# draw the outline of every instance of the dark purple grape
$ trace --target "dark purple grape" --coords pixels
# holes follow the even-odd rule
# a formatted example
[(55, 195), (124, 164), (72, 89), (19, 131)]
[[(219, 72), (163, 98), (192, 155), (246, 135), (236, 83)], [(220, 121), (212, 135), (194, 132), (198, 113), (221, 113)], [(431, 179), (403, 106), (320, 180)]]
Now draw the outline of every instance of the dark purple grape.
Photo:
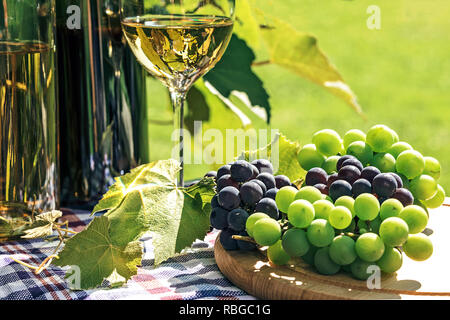
[(218, 202), (218, 195), (216, 194), (212, 197), (211, 201), (211, 205), (212, 209), (213, 209), (220, 206)]
[(210, 177), (217, 178), (217, 172), (215, 171), (210, 171), (203, 176), (205, 177)]
[(395, 179), (391, 174), (387, 173), (382, 173), (378, 175), (373, 179), (372, 186), (373, 192), (379, 196), (380, 197), (389, 198), (393, 195), (397, 188), (397, 183)]
[(414, 202), (414, 198), (412, 194), (408, 189), (403, 188), (399, 188), (398, 187), (392, 196), (392, 198), (394, 198), (400, 201), (403, 205), (404, 206), (412, 205)]
[(355, 159), (348, 159), (343, 162), (341, 168), (344, 167), (348, 165), (352, 165), (356, 167), (361, 171), (364, 168), (362, 164), (358, 159), (354, 158)]
[(210, 217), (210, 223), (212, 227), (221, 230), (228, 228), (228, 216), (229, 212), (221, 207), (217, 207), (212, 210)]
[(240, 193), (238, 189), (234, 187), (230, 186), (228, 186), (224, 188), (218, 193), (218, 199), (219, 205), (223, 208), (227, 210), (232, 210), (240, 206)]
[(290, 180), (287, 176), (283, 175), (278, 175), (274, 177), (275, 179), (276, 184), (276, 188), (279, 189), (285, 186), (289, 186), (291, 185), (291, 181)]
[(263, 198), (266, 193), (267, 189), (267, 188), (265, 184), (260, 180), (256, 179), (254, 179), (249, 181), (254, 182), (258, 184), (261, 188), (263, 192)]
[(336, 201), (339, 197), (344, 196), (352, 196), (352, 186), (347, 181), (343, 180), (337, 180), (330, 185), (329, 190), (329, 196), (333, 199), (331, 200)]
[(307, 173), (305, 177), (305, 184), (308, 186), (313, 186), (317, 184), (326, 184), (327, 182), (327, 174), (325, 170), (321, 168), (315, 167), (316, 168), (311, 168)]
[(328, 195), (329, 191), (329, 189), (327, 185), (320, 183), (313, 186), (318, 189), (322, 194)]
[(332, 173), (334, 174), (329, 175), (327, 180), (327, 184), (328, 188), (329, 188), (331, 184), (339, 179), (338, 174), (336, 173)]
[(217, 180), (224, 175), (229, 174), (230, 174), (230, 171), (231, 165), (227, 164), (219, 168), (217, 172), (216, 177)]
[(245, 183), (241, 186), (239, 194), (242, 201), (245, 205), (250, 205), (250, 206), (254, 205), (260, 201), (262, 199), (263, 195), (263, 191), (261, 187), (256, 183), (251, 181)]
[(231, 166), (230, 170), (232, 179), (238, 182), (244, 182), (249, 180), (252, 176), (253, 175), (253, 171), (251, 165), (247, 161), (243, 160), (239, 160), (234, 163)]
[(257, 179), (261, 181), (264, 183), (267, 189), (275, 188), (276, 186), (275, 178), (274, 178), (272, 174), (265, 172), (258, 174)]
[(384, 203), (383, 202), (387, 200), (387, 198), (381, 197), (379, 197), (378, 200), (380, 205)]
[(251, 180), (256, 179), (256, 178), (259, 174), (260, 173), (257, 167), (251, 164), (250, 165), (252, 169), (252, 175), (250, 179)]
[(232, 236), (238, 234), (237, 232), (230, 229), (225, 229), (220, 232), (219, 240), (225, 250), (237, 250), (238, 248), (237, 240), (233, 239)]
[(361, 178), (363, 178), (367, 180), (371, 183), (376, 176), (382, 172), (377, 168), (373, 166), (367, 166), (369, 167), (365, 167), (361, 172)]
[(273, 167), (270, 161), (265, 159), (258, 159), (253, 161), (250, 163), (257, 167), (260, 173), (264, 173), (265, 172), (271, 174), (273, 174)]
[[(243, 251), (252, 251), (257, 249), (257, 245), (254, 243), (248, 241), (240, 240), (236, 240), (237, 242), (238, 248)], [(239, 235), (248, 237), (248, 233), (245, 231), (243, 231), (239, 233)]]
[(241, 208), (238, 208), (233, 210), (228, 213), (228, 226), (235, 231), (241, 231), (245, 230), (245, 228), (246, 222), (249, 216), (248, 212)]
[(338, 175), (339, 179), (341, 179), (345, 180), (351, 184), (353, 184), (356, 180), (360, 178), (361, 173), (359, 169), (357, 167), (350, 165), (346, 166), (344, 166), (339, 170)]
[(275, 200), (276, 195), (279, 189), (275, 188), (271, 188), (273, 189), (269, 189), (265, 194), (266, 199), (267, 198), (271, 198), (271, 199)]
[(392, 172), (388, 173), (393, 176), (395, 179), (397, 183), (397, 188), (403, 188), (403, 182), (401, 178), (398, 174)]
[(217, 191), (219, 191), (228, 186), (232, 186), (238, 189), (239, 189), (239, 185), (238, 182), (234, 181), (229, 174), (225, 174), (227, 175), (224, 175), (219, 178), (216, 183), (217, 187)]
[(343, 167), (343, 162), (349, 159), (355, 159), (357, 158), (351, 155), (345, 155), (343, 156), (337, 161), (336, 168), (338, 171)]
[(274, 200), (270, 198), (262, 198), (257, 204), (255, 210), (255, 212), (260, 212), (264, 213), (268, 215), (272, 218), (276, 220), (280, 219), (279, 218), (279, 214), (277, 206), (275, 200)]
[(372, 187), (371, 183), (367, 180), (362, 178), (360, 178), (353, 183), (352, 188), (353, 197), (355, 197), (355, 198), (361, 194), (366, 193), (372, 193)]

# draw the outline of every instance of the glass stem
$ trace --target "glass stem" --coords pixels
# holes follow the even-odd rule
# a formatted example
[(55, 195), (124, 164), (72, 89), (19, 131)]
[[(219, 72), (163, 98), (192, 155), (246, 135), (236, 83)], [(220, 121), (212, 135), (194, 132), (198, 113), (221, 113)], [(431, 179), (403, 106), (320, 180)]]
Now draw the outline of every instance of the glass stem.
[(184, 139), (184, 124), (183, 120), (184, 116), (184, 104), (186, 97), (186, 92), (184, 92), (173, 89), (174, 90), (170, 90), (170, 94), (172, 102), (174, 114), (174, 129), (177, 134), (174, 140), (174, 147), (178, 155), (178, 159), (180, 163), (181, 169), (179, 173), (179, 177), (177, 183), (178, 187), (184, 187), (184, 153), (183, 149)]

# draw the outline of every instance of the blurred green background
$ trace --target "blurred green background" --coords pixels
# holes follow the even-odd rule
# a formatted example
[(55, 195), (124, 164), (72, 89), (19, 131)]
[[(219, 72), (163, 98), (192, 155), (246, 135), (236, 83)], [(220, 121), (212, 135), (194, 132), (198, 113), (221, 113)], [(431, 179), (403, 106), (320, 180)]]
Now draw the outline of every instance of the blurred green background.
[[(286, 70), (274, 65), (257, 66), (253, 69), (263, 81), (272, 105), (271, 129), (278, 129), (292, 140), (297, 140), (302, 144), (309, 143), (314, 132), (324, 128), (333, 128), (342, 135), (351, 128), (358, 128), (365, 131), (374, 124), (381, 123), (388, 125), (399, 134), (400, 140), (409, 142), (415, 149), (426, 155), (435, 157), (441, 162), (442, 174), (439, 182), (449, 193), (450, 189), (450, 143), (450, 132), (448, 122), (450, 118), (450, 20), (448, 16), (450, 9), (450, 0), (407, 0), (351, 1), (284, 0), (268, 2), (267, 9), (299, 30), (311, 33), (317, 37), (319, 46), (337, 68), (348, 85), (353, 89), (366, 116), (366, 120), (358, 115), (343, 101), (316, 85)], [(148, 90), (150, 97), (150, 129), (149, 142), (151, 149), (151, 160), (170, 158), (171, 149), (170, 136), (172, 132), (171, 119), (172, 115), (166, 91), (157, 81), (151, 81)], [(365, 24), (370, 15), (366, 13), (368, 6), (377, 4), (381, 10), (381, 30), (369, 30)], [(209, 170), (209, 166), (197, 165), (186, 165), (186, 179), (199, 177)], [(265, 53), (262, 48), (260, 52), (256, 52), (257, 61), (266, 60)], [(252, 118), (257, 129), (266, 127), (262, 121)]]

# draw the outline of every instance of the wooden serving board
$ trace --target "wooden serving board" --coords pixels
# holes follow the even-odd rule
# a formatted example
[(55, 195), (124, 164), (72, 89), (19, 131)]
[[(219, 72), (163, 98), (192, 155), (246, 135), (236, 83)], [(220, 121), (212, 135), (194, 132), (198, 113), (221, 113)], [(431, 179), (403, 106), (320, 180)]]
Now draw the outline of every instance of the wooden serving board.
[(430, 216), (428, 227), (425, 231), (430, 237), (434, 246), (434, 253), (428, 260), (421, 262), (414, 261), (403, 255), (404, 259), (402, 268), (396, 273), (390, 275), (382, 274), (380, 289), (368, 289), (366, 281), (359, 281), (342, 272), (332, 276), (326, 276), (316, 273), (313, 268), (300, 260), (291, 260), (292, 264), (285, 266), (274, 266), (269, 263), (263, 252), (257, 251), (252, 252), (230, 251), (224, 250), (217, 238), (215, 245), (215, 257), (218, 267), (225, 276), (238, 287), (258, 298), (271, 300), (304, 299), (450, 299), (450, 205), (450, 198), (446, 198), (447, 205), (430, 211)]

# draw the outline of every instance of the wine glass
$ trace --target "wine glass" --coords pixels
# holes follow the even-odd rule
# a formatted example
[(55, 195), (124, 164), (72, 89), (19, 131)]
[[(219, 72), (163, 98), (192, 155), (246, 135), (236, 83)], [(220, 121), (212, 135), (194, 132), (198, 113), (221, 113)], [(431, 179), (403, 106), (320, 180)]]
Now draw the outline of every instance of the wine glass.
[(184, 186), (183, 173), (183, 110), (187, 92), (194, 83), (198, 79), (214, 67), (223, 55), (231, 38), (234, 20), (234, 0), (121, 0), (121, 21), (124, 34), (131, 49), (137, 59), (149, 73), (160, 80), (169, 90), (174, 112), (174, 129), (179, 131), (175, 144), (181, 166), (178, 182), (178, 186)]

